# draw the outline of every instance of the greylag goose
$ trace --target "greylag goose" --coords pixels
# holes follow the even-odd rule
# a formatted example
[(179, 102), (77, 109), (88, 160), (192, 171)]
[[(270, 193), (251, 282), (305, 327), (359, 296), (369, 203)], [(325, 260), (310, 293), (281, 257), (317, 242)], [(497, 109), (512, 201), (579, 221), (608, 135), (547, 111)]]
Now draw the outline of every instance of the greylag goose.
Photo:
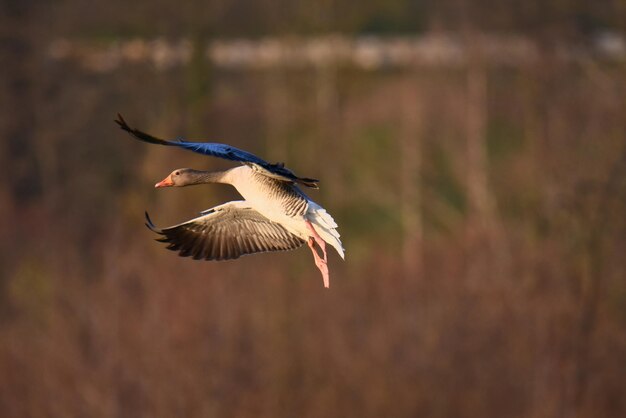
[[(200, 184), (215, 183), (229, 184), (235, 187), (245, 200), (228, 202), (201, 212), (200, 216), (180, 224), (165, 228), (156, 228), (146, 212), (146, 226), (161, 236), (158, 241), (168, 243), (167, 249), (178, 251), (180, 256), (190, 256), (195, 259), (216, 260), (235, 259), (243, 255), (271, 251), (284, 251), (298, 248), (306, 242), (311, 250), (317, 267), (322, 275), (324, 287), (329, 288), (329, 275), (327, 261), (326, 242), (334, 247), (344, 260), (344, 250), (337, 231), (337, 224), (328, 212), (312, 200), (299, 188), (298, 184), (317, 189), (318, 180), (298, 177), (282, 164), (271, 164), (250, 153), (225, 144), (160, 139), (129, 126), (119, 113), (116, 124), (135, 138), (148, 143), (179, 147), (198, 153), (240, 162), (240, 166), (223, 171), (210, 172), (184, 168), (174, 170), (163, 180), (157, 183), (155, 187), (181, 187)], [(323, 253), (320, 257), (316, 244)]]

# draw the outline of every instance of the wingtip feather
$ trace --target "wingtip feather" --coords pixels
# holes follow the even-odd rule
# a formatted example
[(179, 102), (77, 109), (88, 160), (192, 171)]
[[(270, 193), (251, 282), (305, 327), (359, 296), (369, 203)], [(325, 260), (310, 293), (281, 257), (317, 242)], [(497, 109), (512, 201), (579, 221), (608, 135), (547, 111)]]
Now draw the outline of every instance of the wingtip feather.
[(131, 128), (129, 126), (126, 122), (122, 115), (119, 113), (117, 113), (117, 119), (114, 120), (115, 124), (116, 122), (120, 128), (128, 132), (132, 132)]
[(162, 230), (156, 227), (153, 223), (147, 211), (145, 211), (145, 217), (146, 221), (145, 224), (147, 228), (156, 233), (161, 234), (162, 234)]
[(177, 145), (177, 142), (173, 142), (155, 137), (140, 130), (133, 128), (131, 128), (120, 113), (118, 113), (117, 116), (118, 117), (115, 121), (121, 129), (129, 133), (133, 137), (139, 140), (149, 143), (161, 145), (169, 145), (167, 146)]
[(310, 178), (298, 178), (298, 183), (302, 184), (307, 187), (315, 189), (319, 189), (319, 187), (317, 183), (319, 183), (319, 180)]

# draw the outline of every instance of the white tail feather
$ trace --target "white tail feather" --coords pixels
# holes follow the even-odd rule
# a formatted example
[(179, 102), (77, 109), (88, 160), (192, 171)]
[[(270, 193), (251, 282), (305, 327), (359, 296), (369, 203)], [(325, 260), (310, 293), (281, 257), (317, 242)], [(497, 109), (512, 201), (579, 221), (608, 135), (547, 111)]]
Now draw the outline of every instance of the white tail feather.
[(344, 249), (340, 240), (340, 235), (336, 229), (338, 225), (337, 224), (329, 213), (318, 205), (313, 202), (309, 202), (308, 218), (313, 225), (315, 225), (317, 231), (321, 238), (334, 247), (340, 256), (345, 259)]

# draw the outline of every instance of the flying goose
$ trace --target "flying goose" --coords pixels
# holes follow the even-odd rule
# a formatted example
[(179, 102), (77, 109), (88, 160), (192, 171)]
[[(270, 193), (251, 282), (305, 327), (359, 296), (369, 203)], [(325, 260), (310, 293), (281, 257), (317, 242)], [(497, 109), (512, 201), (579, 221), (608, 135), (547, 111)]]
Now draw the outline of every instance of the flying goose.
[[(199, 184), (216, 183), (229, 184), (235, 187), (245, 200), (228, 202), (201, 212), (200, 216), (180, 224), (165, 228), (155, 227), (146, 211), (146, 226), (161, 236), (158, 241), (168, 243), (167, 249), (178, 251), (180, 256), (190, 256), (195, 259), (216, 260), (235, 259), (243, 255), (271, 251), (284, 251), (298, 248), (306, 242), (311, 250), (317, 267), (322, 275), (324, 287), (329, 288), (329, 275), (327, 261), (326, 242), (334, 247), (344, 260), (344, 250), (337, 231), (337, 224), (328, 212), (303, 193), (298, 184), (317, 189), (318, 180), (298, 177), (282, 164), (271, 164), (248, 152), (225, 144), (160, 139), (129, 126), (119, 113), (116, 124), (135, 138), (148, 143), (178, 147), (202, 154), (239, 162), (240, 166), (223, 171), (212, 172), (183, 168), (174, 170), (163, 180), (155, 184), (155, 188), (168, 187), (180, 187)], [(321, 250), (322, 256), (317, 252), (316, 244)]]

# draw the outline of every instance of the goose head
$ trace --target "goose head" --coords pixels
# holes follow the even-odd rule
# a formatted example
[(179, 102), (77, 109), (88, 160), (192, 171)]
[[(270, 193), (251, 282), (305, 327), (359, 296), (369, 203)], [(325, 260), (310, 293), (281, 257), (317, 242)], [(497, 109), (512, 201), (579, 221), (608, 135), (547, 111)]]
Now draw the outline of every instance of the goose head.
[(163, 180), (155, 184), (155, 188), (170, 187), (180, 187), (189, 185), (197, 182), (197, 171), (187, 168), (181, 168), (173, 171)]
[(216, 171), (212, 172), (192, 169), (190, 168), (181, 168), (173, 171), (163, 180), (155, 185), (155, 188), (170, 187), (181, 187), (191, 185), (214, 183), (224, 183), (224, 177), (227, 171)]

